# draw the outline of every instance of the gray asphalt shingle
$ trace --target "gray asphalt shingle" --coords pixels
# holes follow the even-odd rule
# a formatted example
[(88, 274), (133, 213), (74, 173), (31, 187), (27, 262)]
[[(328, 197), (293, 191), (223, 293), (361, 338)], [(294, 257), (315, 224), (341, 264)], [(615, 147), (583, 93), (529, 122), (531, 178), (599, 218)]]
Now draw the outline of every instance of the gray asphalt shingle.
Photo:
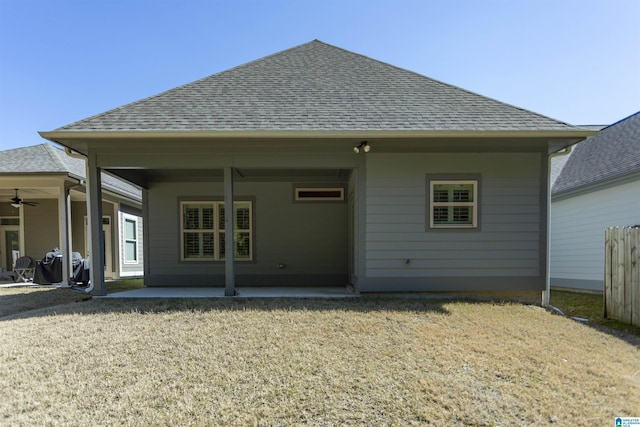
[(578, 144), (564, 166), (553, 187), (552, 192), (555, 195), (627, 175), (633, 173), (640, 172), (640, 111), (602, 130), (597, 135)]
[[(79, 179), (85, 179), (85, 160), (69, 157), (64, 151), (49, 144), (36, 145), (7, 150), (0, 152), (0, 177), (4, 174), (67, 174)], [(140, 201), (142, 197), (140, 189), (109, 174), (101, 173), (102, 184), (105, 189)]]
[(570, 130), (575, 128), (568, 124), (467, 91), (391, 65), (315, 40), (310, 42), (210, 76), (159, 94), (62, 127), (55, 131), (363, 131), (457, 131), (508, 130)]

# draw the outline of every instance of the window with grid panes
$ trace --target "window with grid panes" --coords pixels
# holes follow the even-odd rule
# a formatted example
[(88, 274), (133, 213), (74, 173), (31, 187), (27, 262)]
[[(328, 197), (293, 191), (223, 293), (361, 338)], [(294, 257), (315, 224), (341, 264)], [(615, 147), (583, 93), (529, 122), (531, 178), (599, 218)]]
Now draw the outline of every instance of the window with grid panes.
[[(225, 225), (224, 202), (192, 202), (181, 202), (182, 221), (181, 225), (182, 245), (182, 260), (225, 260)], [(234, 223), (235, 259), (239, 261), (249, 261), (253, 259), (252, 203), (243, 201), (234, 202)]]
[(138, 232), (137, 221), (134, 217), (130, 217), (127, 215), (124, 216), (124, 236), (125, 256), (124, 263), (136, 263), (138, 260)]
[(430, 183), (430, 228), (477, 228), (477, 180), (456, 180), (446, 181), (432, 180)]

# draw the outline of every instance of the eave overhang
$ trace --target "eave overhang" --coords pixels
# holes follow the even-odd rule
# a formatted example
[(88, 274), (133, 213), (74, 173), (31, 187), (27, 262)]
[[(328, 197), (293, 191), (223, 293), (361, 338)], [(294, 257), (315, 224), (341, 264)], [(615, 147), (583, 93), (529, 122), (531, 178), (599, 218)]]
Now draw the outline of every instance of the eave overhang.
[(596, 135), (598, 131), (586, 129), (572, 129), (570, 130), (431, 130), (389, 130), (385, 131), (369, 130), (323, 131), (181, 131), (61, 131), (39, 132), (42, 137), (54, 142), (62, 140), (91, 140), (130, 139), (173, 139), (178, 138), (191, 139), (280, 138), (318, 139), (325, 138), (331, 139), (336, 138), (447, 138), (583, 138)]
[(572, 145), (598, 133), (598, 131), (581, 128), (562, 130), (364, 130), (342, 130), (316, 131), (280, 130), (266, 131), (262, 130), (250, 131), (127, 131), (51, 131), (38, 133), (44, 138), (86, 155), (89, 144), (96, 142), (105, 143), (119, 141), (182, 141), (205, 142), (243, 140), (302, 140), (350, 140), (357, 141), (365, 139), (378, 140), (386, 139), (419, 140), (482, 140), (480, 141), (514, 139), (543, 140), (554, 146), (553, 151)]

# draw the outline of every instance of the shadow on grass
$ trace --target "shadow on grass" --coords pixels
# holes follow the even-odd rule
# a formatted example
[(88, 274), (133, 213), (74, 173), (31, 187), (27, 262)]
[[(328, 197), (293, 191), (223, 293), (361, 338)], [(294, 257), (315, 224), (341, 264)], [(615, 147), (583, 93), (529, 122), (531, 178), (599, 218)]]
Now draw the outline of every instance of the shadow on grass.
[(23, 313), (27, 313), (31, 311), (83, 301), (90, 300), (92, 296), (68, 289), (48, 287), (38, 287), (36, 288), (20, 288), (4, 289), (0, 290), (0, 320), (4, 317)]
[[(379, 294), (367, 294), (357, 297), (322, 299), (324, 298), (245, 298), (241, 297), (219, 298), (199, 298), (91, 299), (89, 295), (65, 289), (54, 289), (50, 291), (60, 293), (38, 292), (34, 294), (4, 295), (0, 292), (0, 321), (45, 317), (60, 315), (89, 315), (113, 313), (133, 313), (142, 315), (172, 312), (247, 311), (338, 311), (368, 313), (389, 311), (396, 312), (433, 313), (448, 315), (450, 313), (446, 306), (455, 303), (488, 304), (514, 304), (539, 305), (536, 295), (516, 295), (496, 293)], [(591, 320), (583, 325), (615, 337), (640, 348), (640, 328), (631, 327), (612, 321), (595, 321)], [(556, 299), (555, 303), (570, 317), (580, 315), (587, 312), (594, 313), (593, 298), (580, 301), (582, 305), (573, 302), (570, 311), (565, 307), (569, 305), (565, 300)], [(9, 306), (9, 313), (2, 313), (2, 307), (6, 311)], [(551, 303), (555, 305), (553, 295)]]
[[(269, 311), (288, 310), (324, 311), (329, 310), (361, 312), (377, 312), (381, 311), (449, 313), (444, 306), (453, 302), (492, 303), (520, 303), (531, 304), (537, 300), (539, 293), (517, 294), (500, 292), (442, 293), (390, 293), (365, 294), (355, 297), (351, 295), (345, 298), (264, 298), (254, 297), (248, 298), (240, 296), (227, 298), (145, 298), (91, 299), (90, 295), (67, 289), (48, 289), (47, 292), (37, 292), (14, 295), (3, 295), (0, 290), (0, 321), (7, 320), (70, 314), (88, 315), (102, 313), (129, 313), (133, 312), (141, 314), (174, 311), (230, 311), (265, 310)], [(110, 282), (106, 285), (109, 293), (135, 289), (145, 287), (141, 278)], [(80, 302), (84, 304), (73, 304)]]
[[(22, 286), (6, 288), (0, 288), (0, 321), (4, 317), (41, 309), (45, 309), (56, 306), (72, 303), (90, 300), (92, 298), (89, 294), (67, 288), (61, 288), (53, 286), (41, 285), (42, 286)], [(142, 279), (125, 279), (121, 280), (113, 281), (107, 283), (107, 288), (110, 293), (142, 288), (144, 285)]]
[(365, 313), (390, 311), (405, 312), (424, 312), (446, 314), (450, 313), (443, 306), (453, 301), (449, 299), (432, 299), (368, 297), (336, 299), (308, 298), (251, 298), (234, 297), (230, 298), (184, 298), (106, 299), (93, 299), (85, 301), (79, 304), (69, 303), (16, 313), (0, 317), (0, 321), (61, 315), (90, 315), (112, 313), (135, 313), (141, 315), (175, 312), (241, 311), (339, 311)]
[(640, 327), (623, 323), (615, 320), (605, 318), (603, 296), (599, 294), (575, 292), (552, 290), (551, 294), (550, 303), (561, 310), (568, 318), (575, 318), (586, 319), (586, 322), (581, 322), (586, 326), (616, 337), (623, 340), (636, 347), (640, 347)]

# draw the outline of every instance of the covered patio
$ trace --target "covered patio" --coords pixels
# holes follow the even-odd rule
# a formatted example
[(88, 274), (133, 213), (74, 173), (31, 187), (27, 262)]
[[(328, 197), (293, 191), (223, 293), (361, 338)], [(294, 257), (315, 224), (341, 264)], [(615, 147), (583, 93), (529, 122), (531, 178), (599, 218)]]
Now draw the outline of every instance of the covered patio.
[[(237, 287), (235, 297), (244, 298), (346, 298), (360, 296), (350, 288), (346, 287), (325, 287)], [(111, 293), (103, 297), (96, 298), (225, 298), (225, 289), (220, 287), (146, 287), (127, 291)]]

